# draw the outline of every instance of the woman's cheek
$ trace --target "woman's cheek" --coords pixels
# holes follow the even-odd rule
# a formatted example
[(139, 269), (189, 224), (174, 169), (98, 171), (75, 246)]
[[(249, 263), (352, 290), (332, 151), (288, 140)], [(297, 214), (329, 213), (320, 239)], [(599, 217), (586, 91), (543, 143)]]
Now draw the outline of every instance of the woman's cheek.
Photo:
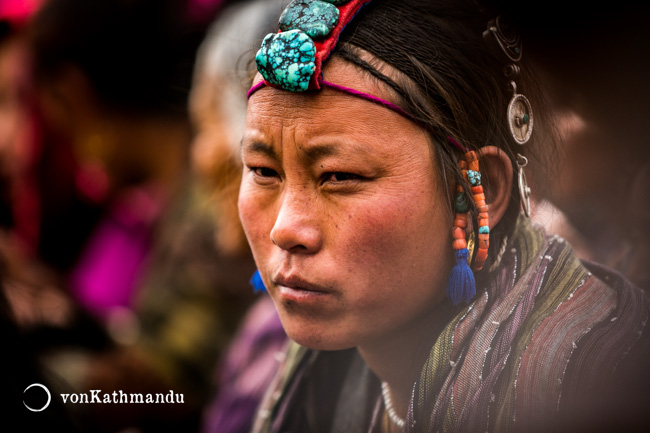
[(347, 217), (342, 219), (339, 232), (345, 236), (347, 245), (340, 245), (341, 251), (347, 251), (350, 255), (349, 259), (359, 265), (357, 269), (373, 269), (373, 273), (380, 275), (388, 273), (388, 269), (393, 268), (390, 264), (400, 260), (401, 255), (406, 243), (406, 238), (410, 238), (413, 234), (409, 232), (409, 211), (400, 200), (382, 196), (381, 200), (367, 200), (355, 210), (349, 209), (346, 213)]
[(268, 200), (262, 192), (256, 190), (255, 185), (251, 185), (251, 181), (244, 179), (242, 183), (238, 204), (240, 218), (246, 235), (251, 245), (254, 249), (257, 247), (265, 232), (270, 233), (271, 228), (267, 227), (269, 218), (268, 214), (269, 212)]

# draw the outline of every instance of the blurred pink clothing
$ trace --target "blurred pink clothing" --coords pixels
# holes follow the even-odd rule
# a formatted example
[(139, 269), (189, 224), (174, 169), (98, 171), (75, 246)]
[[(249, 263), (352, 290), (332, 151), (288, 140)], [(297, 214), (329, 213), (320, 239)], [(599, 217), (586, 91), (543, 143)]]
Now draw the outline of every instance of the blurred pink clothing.
[(10, 21), (15, 24), (24, 24), (29, 18), (38, 8), (43, 1), (44, 0), (2, 0), (0, 3), (0, 19)]
[(145, 267), (147, 257), (152, 245), (153, 230), (162, 209), (162, 199), (153, 192), (142, 188), (133, 188), (126, 193), (116, 202), (107, 216), (101, 222), (90, 239), (79, 261), (71, 275), (71, 285), (73, 293), (86, 309), (100, 318), (105, 318), (116, 307), (131, 307), (134, 296), (134, 290)]

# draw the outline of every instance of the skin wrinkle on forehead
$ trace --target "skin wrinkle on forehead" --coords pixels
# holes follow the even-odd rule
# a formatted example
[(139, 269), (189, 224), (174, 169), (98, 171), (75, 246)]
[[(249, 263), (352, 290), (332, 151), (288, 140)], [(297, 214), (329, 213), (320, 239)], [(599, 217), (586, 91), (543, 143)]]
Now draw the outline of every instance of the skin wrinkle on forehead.
[[(336, 146), (328, 145), (314, 145), (302, 149), (307, 160), (313, 161), (317, 161), (327, 156), (337, 155), (339, 152)], [(268, 156), (273, 159), (277, 160), (279, 159), (273, 147), (262, 142), (258, 141), (253, 141), (247, 146), (246, 151), (254, 153), (260, 153)]]
[[(326, 141), (322, 143), (310, 141), (306, 142), (301, 141), (298, 135), (294, 140), (296, 146), (299, 150), (304, 161), (311, 163), (315, 163), (332, 156), (338, 156), (342, 154), (348, 154), (356, 156), (362, 155), (368, 157), (374, 156), (367, 148), (360, 143), (352, 141), (346, 141), (344, 137), (336, 136), (330, 132), (324, 134), (318, 138), (318, 141)], [(242, 141), (242, 150), (254, 154), (264, 155), (277, 161), (281, 161), (280, 145), (268, 144), (257, 138), (253, 138), (249, 140), (246, 139)]]
[[(344, 94), (327, 88), (316, 94), (302, 94), (297, 99), (292, 93), (271, 88), (265, 88), (252, 96), (251, 100), (260, 99), (274, 108), (267, 113), (256, 113), (260, 116), (267, 116), (269, 124), (278, 118), (283, 118), (281, 134), (282, 142), (286, 133), (291, 130), (292, 125), (300, 119), (300, 112), (317, 97), (322, 100), (330, 98), (334, 100), (347, 97), (350, 101), (356, 100), (354, 96)], [(348, 125), (354, 123), (355, 130), (367, 135), (373, 134), (376, 128), (369, 119), (362, 119), (354, 114), (343, 110), (335, 114)], [(372, 90), (364, 89), (389, 99), (393, 99), (385, 93), (385, 87), (364, 73), (364, 86), (372, 86)], [(326, 70), (326, 75), (334, 64), (338, 70), (353, 71), (358, 75), (359, 69), (343, 60), (334, 58), (330, 61)], [(249, 128), (243, 142), (244, 147), (249, 142), (256, 142), (266, 143), (263, 132)], [(335, 132), (332, 128), (337, 122), (328, 122), (323, 125), (312, 124), (309, 129), (316, 134), (321, 130), (314, 129), (320, 127), (325, 134)], [(376, 107), (367, 101), (363, 102), (364, 111), (377, 110), (387, 110), (383, 107)], [(418, 133), (429, 139), (425, 131), (417, 129)], [(320, 103), (323, 108), (330, 105), (328, 101)], [(350, 141), (347, 146), (353, 146), (356, 144)], [(404, 140), (404, 144), (408, 146), (408, 140)], [(363, 151), (364, 147), (360, 146), (358, 150)], [(257, 81), (262, 80), (258, 74)], [(297, 140), (301, 146), (300, 140)]]

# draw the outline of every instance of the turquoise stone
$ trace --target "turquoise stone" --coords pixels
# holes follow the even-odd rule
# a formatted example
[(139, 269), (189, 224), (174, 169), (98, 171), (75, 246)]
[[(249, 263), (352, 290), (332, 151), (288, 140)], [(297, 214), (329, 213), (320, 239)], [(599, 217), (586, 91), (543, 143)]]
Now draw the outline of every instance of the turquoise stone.
[(476, 186), (481, 185), (481, 173), (477, 171), (469, 170), (467, 170), (467, 174), (468, 178), (469, 181), (472, 186)]
[(525, 124), (529, 124), (529, 122), (530, 118), (528, 114), (524, 114), (523, 117), (523, 123)]
[(307, 35), (314, 39), (323, 38), (330, 34), (339, 21), (339, 10), (332, 4), (319, 0), (294, 0), (284, 11), (279, 20), (279, 27), (282, 32), (297, 29), (304, 31)]
[(454, 205), (456, 213), (464, 213), (468, 212), (469, 208), (466, 195), (462, 192), (458, 192), (455, 197), (455, 200)]
[(489, 234), (489, 226), (480, 226), (478, 232), (480, 234)]
[(309, 83), (315, 69), (315, 60), (316, 48), (312, 39), (300, 30), (291, 30), (286, 32), (271, 34), (266, 36), (259, 51), (257, 52), (256, 59), (258, 70), (268, 83), (290, 91), (298, 92), (307, 91)]
[(350, 1), (351, 0), (322, 0), (330, 3), (331, 3), (337, 6), (343, 5), (344, 4)]

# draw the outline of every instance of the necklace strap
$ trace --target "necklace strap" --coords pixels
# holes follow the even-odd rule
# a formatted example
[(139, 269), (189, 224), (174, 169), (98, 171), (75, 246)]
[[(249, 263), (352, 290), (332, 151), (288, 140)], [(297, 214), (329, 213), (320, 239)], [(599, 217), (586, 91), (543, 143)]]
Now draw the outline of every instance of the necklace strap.
[(389, 386), (385, 381), (381, 383), (383, 402), (384, 400), (384, 405), (389, 418), (398, 428), (403, 429), (405, 424), (405, 420), (397, 415), (394, 409), (391, 396)]

